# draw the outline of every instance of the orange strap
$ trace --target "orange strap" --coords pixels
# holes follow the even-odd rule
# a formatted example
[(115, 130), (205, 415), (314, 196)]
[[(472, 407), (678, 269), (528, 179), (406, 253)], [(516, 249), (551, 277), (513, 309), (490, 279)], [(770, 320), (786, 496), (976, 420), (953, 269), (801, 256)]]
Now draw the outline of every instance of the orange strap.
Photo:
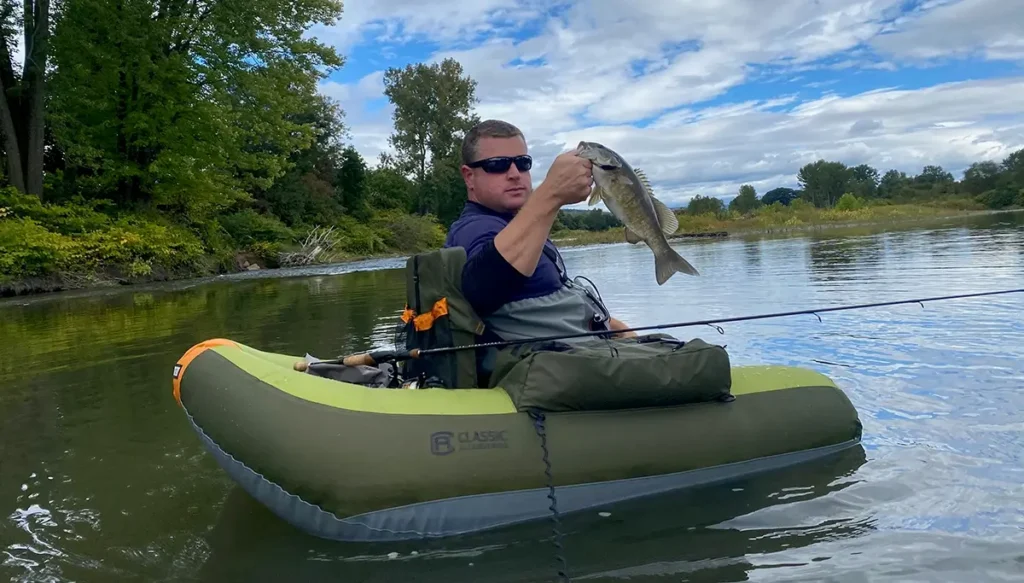
[(448, 315), (448, 307), (446, 297), (441, 297), (433, 306), (430, 312), (418, 315), (410, 308), (407, 305), (402, 314), (402, 320), (407, 324), (412, 320), (415, 331), (423, 331), (428, 330), (433, 326), (435, 319)]

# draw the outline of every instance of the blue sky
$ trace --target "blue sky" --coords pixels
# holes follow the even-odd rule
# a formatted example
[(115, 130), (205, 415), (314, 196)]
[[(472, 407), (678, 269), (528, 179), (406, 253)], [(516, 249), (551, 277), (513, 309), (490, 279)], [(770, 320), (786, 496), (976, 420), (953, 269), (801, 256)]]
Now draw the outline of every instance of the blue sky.
[(798, 167), (820, 158), (916, 173), (926, 164), (940, 164), (958, 176), (972, 161), (1001, 158), (1024, 145), (1024, 3), (1001, 0), (773, 0), (679, 0), (645, 4), (615, 0), (562, 1), (432, 0), (349, 0), (342, 19), (332, 28), (314, 30), (316, 36), (336, 46), (348, 61), (322, 85), (322, 91), (341, 101), (353, 144), (372, 164), (387, 146), (392, 110), (382, 94), (382, 70), (454, 56), (478, 83), (479, 115), (504, 119), (522, 127), (535, 158), (534, 185), (540, 183), (552, 158), (583, 139), (603, 142), (646, 171), (658, 196), (671, 204), (683, 204), (696, 193), (732, 197), (743, 182), (753, 184), (760, 194), (776, 186), (795, 186)]

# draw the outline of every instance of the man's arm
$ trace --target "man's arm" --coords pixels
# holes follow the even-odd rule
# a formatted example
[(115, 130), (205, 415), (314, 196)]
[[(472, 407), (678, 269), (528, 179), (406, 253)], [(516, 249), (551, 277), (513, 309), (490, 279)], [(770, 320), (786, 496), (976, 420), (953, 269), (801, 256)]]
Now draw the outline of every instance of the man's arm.
[(570, 151), (556, 157), (543, 182), (534, 191), (513, 219), (495, 238), (495, 246), (499, 254), (520, 273), (527, 277), (531, 276), (535, 270), (547, 239), (561, 206), (585, 201), (591, 194), (592, 174), (592, 164), (589, 160), (578, 157), (575, 151)]
[(530, 197), (512, 220), (494, 237), (494, 245), (505, 261), (526, 277), (530, 277), (535, 270), (561, 205), (557, 199), (545, 192), (543, 183)]

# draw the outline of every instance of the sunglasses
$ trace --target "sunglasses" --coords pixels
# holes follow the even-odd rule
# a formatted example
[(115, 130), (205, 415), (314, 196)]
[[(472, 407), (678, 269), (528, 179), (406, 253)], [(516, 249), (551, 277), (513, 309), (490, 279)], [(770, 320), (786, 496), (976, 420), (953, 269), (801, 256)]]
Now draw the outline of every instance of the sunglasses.
[(512, 157), (494, 157), (478, 160), (466, 165), (471, 168), (481, 168), (487, 173), (497, 174), (507, 172), (514, 162), (518, 171), (523, 172), (529, 171), (532, 167), (532, 157), (528, 155), (521, 155)]

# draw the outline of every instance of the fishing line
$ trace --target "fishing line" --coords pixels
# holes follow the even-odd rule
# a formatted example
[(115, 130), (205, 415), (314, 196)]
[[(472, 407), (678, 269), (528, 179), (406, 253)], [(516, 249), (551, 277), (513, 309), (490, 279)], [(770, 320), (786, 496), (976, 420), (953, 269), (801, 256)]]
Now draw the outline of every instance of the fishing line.
[[(365, 365), (372, 366), (381, 362), (414, 359), (432, 355), (472, 349), (510, 346), (518, 344), (617, 334), (632, 332), (711, 325), (722, 335), (726, 332), (718, 324), (802, 315), (815, 315), (821, 323), (821, 313), (862, 309), (907, 304), (920, 304), (924, 309), (924, 302), (930, 302), (1018, 293), (1024, 293), (1024, 288), (1013, 289), (929, 297), (799, 310), (752, 315), (641, 326), (612, 331), (604, 330), (503, 341), (488, 342), (429, 349), (414, 349), (406, 351), (381, 350), (329, 360), (319, 361), (313, 364), (344, 364), (348, 366)], [(303, 361), (297, 361), (294, 366), (295, 370), (304, 371), (308, 368), (309, 364)]]

